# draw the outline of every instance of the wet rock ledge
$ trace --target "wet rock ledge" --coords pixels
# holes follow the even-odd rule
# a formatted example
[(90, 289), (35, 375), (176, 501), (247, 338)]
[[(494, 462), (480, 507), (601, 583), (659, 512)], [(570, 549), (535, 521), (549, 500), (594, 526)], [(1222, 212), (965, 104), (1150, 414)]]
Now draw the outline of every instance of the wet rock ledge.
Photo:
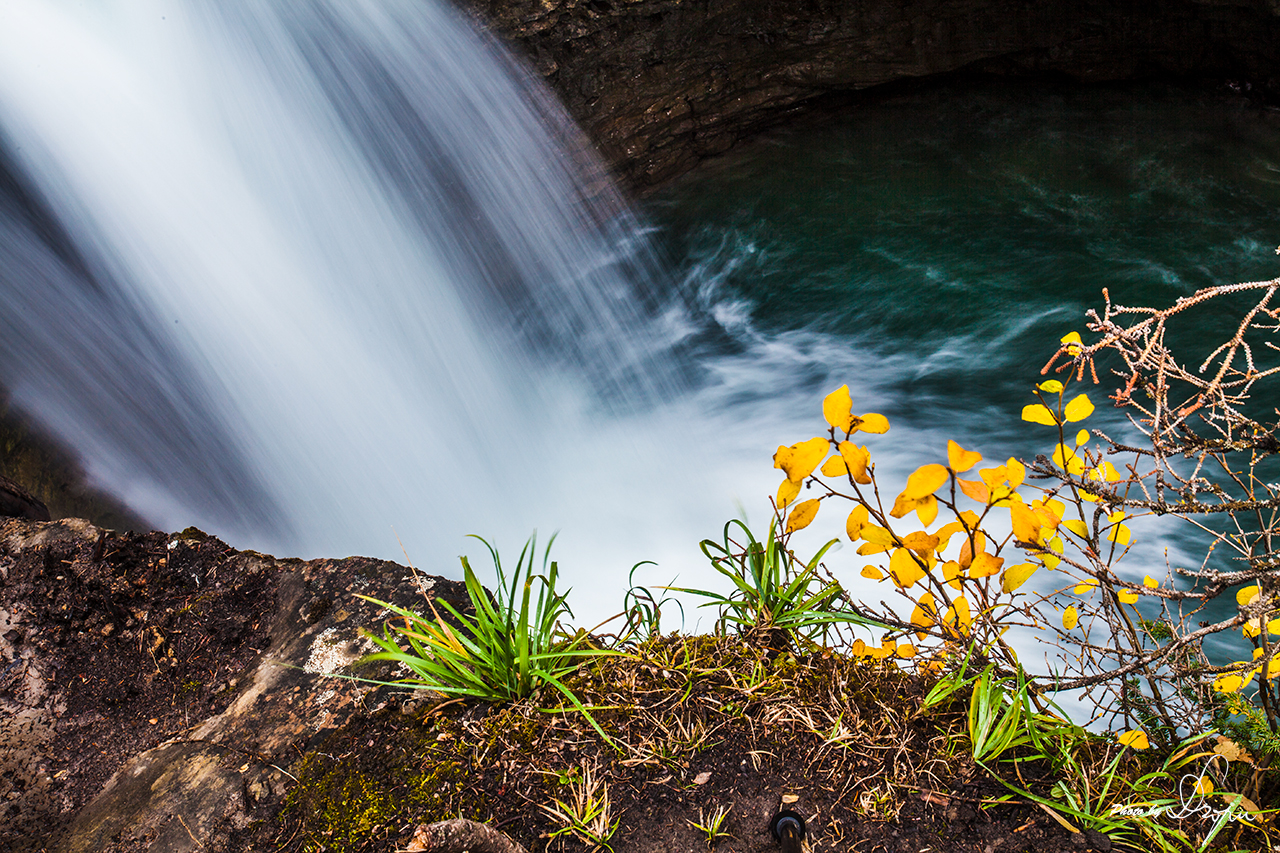
[(464, 606), (464, 585), (375, 559), (283, 560), (232, 548), (192, 528), (179, 534), (111, 532), (74, 518), (50, 522), (0, 518), (0, 851), (184, 851), (242, 849), (253, 831), (281, 809), (289, 768), (319, 739), (353, 717), (405, 700), (407, 694), (322, 676), (348, 665), (364, 651), (357, 630), (381, 624), (377, 608), (354, 597), (358, 593), (421, 608), (423, 595)]
[(1280, 94), (1280, 3), (1275, 0), (808, 0), (458, 0), (545, 75), (567, 107), (623, 179), (637, 189), (653, 185), (686, 171), (701, 159), (727, 150), (740, 138), (809, 108), (846, 103), (856, 92), (887, 83), (959, 71), (1004, 74), (1058, 74), (1085, 81), (1114, 81), (1151, 77), (1235, 80), (1273, 99)]

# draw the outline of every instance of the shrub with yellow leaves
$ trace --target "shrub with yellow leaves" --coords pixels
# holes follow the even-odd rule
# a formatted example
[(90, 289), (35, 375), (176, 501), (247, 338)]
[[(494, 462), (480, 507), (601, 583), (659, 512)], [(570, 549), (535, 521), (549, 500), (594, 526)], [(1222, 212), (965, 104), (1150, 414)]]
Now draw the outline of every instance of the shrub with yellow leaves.
[[(872, 448), (891, 426), (881, 413), (856, 413), (848, 385), (831, 392), (822, 402), (827, 433), (777, 450), (773, 464), (785, 474), (773, 502), (787, 536), (813, 524), (826, 503), (843, 503), (844, 532), (862, 559), (861, 574), (891, 588), (904, 606), (865, 613), (891, 626), (878, 647), (855, 642), (854, 653), (937, 662), (967, 646), (1010, 673), (1020, 665), (1007, 633), (1014, 627), (1045, 632), (1062, 653), (1048, 671), (1030, 676), (1043, 689), (1082, 689), (1126, 736), (1126, 744), (1172, 746), (1184, 732), (1231, 726), (1226, 699), (1251, 688), (1253, 705), (1274, 731), (1280, 731), (1280, 555), (1280, 492), (1274, 458), (1280, 449), (1276, 422), (1247, 413), (1261, 382), (1280, 375), (1280, 364), (1261, 362), (1280, 351), (1271, 338), (1280, 327), (1280, 309), (1270, 306), (1280, 280), (1202, 290), (1166, 310), (1125, 308), (1107, 301), (1103, 316), (1090, 311), (1088, 329), (1100, 337), (1090, 344), (1073, 331), (1042, 371), (1060, 374), (1035, 386), (1022, 420), (1057, 431), (1045, 453), (1027, 464), (1014, 458), (982, 468), (983, 454), (950, 440), (936, 460), (915, 469), (896, 491), (878, 478)], [(1147, 575), (1141, 582), (1120, 567), (1135, 543), (1134, 520), (1153, 515), (1181, 517), (1211, 539), (1204, 562), (1195, 568), (1170, 567), (1164, 582)], [(1194, 371), (1174, 357), (1165, 333), (1172, 320), (1214, 300), (1242, 294), (1259, 296), (1229, 337)], [(1099, 382), (1097, 364), (1105, 358), (1122, 384), (1110, 399), (1130, 417), (1122, 432), (1082, 428), (1095, 412), (1095, 397), (1081, 385)], [(1209, 635), (1236, 631), (1249, 647), (1248, 657), (1229, 665), (1212, 666), (1202, 647)], [(1229, 615), (1218, 611), (1234, 592), (1236, 605)], [(797, 502), (806, 483), (813, 497)]]
[[(829, 434), (778, 448), (773, 463), (786, 474), (774, 501), (788, 534), (811, 525), (824, 501), (850, 501), (844, 527), (847, 538), (858, 545), (856, 553), (867, 560), (860, 574), (886, 583), (911, 606), (907, 620), (890, 610), (873, 614), (892, 629), (878, 647), (855, 641), (853, 652), (877, 658), (918, 656), (932, 660), (973, 644), (1006, 667), (1016, 668), (1018, 656), (1004, 635), (1014, 625), (1042, 628), (1048, 624), (1042, 608), (1050, 598), (1025, 586), (1038, 569), (1058, 566), (1063, 545), (1057, 533), (1064, 509), (1061, 502), (1045, 496), (1024, 499), (1026, 468), (1017, 458), (989, 467), (977, 467), (984, 456), (949, 440), (944, 462), (925, 464), (910, 474), (890, 506), (884, 499), (868, 444), (858, 445), (859, 433), (879, 435), (889, 432), (889, 420), (877, 413), (855, 414), (848, 385), (826, 396), (822, 407)], [(816, 498), (794, 502), (806, 482), (819, 488)], [(1085, 402), (1069, 404), (1072, 415), (1083, 418), (1092, 407)], [(1075, 627), (1073, 611), (1068, 611), (1066, 630)]]

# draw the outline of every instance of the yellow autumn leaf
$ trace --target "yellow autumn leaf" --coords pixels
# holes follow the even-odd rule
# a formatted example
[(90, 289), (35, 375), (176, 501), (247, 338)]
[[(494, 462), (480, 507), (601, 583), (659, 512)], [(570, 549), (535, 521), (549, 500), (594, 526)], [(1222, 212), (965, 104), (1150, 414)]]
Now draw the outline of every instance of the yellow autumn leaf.
[(1061, 392), (1064, 387), (1060, 381), (1051, 379), (1041, 383), (1037, 387), (1041, 390), (1051, 394), (1056, 394)]
[(1249, 673), (1247, 678), (1240, 673), (1224, 673), (1216, 678), (1213, 683), (1213, 687), (1215, 691), (1223, 693), (1235, 693), (1242, 689), (1252, 678), (1252, 673)]
[(825, 397), (823, 403), (823, 413), (826, 420), (832, 427), (848, 434), (851, 430), (853, 423), (853, 418), (851, 410), (852, 403), (847, 383)]
[(868, 648), (863, 640), (857, 638), (850, 646), (850, 654), (855, 657), (863, 657), (868, 655)]
[(861, 538), (861, 532), (863, 528), (869, 521), (869, 515), (868, 508), (864, 505), (860, 504), (855, 506), (849, 515), (846, 524), (846, 531), (851, 541), (856, 541)]
[(927, 525), (933, 522), (937, 514), (937, 500), (931, 493), (919, 498), (910, 498), (904, 493), (898, 496), (890, 513), (891, 517), (901, 518), (912, 512), (916, 512), (922, 524)]
[(1236, 597), (1237, 601), (1240, 606), (1246, 606), (1252, 603), (1259, 595), (1259, 585), (1251, 585), (1242, 588), (1236, 592)]
[(987, 504), (990, 500), (990, 494), (986, 485), (977, 481), (971, 481), (957, 478), (957, 483), (963, 493), (971, 499), (982, 504)]
[(868, 448), (864, 446), (860, 447), (849, 441), (843, 441), (838, 445), (838, 449), (850, 475), (859, 484), (871, 484), (871, 478), (866, 474), (870, 461), (870, 454)]
[(1104, 460), (1097, 466), (1089, 471), (1089, 478), (1094, 481), (1115, 483), (1121, 480), (1122, 476), (1112, 463)]
[(975, 554), (985, 551), (985, 534), (979, 530), (975, 530), (962, 541), (958, 558), (960, 566), (967, 569), (973, 561)]
[(948, 440), (948, 462), (952, 471), (956, 473), (962, 473), (970, 469), (982, 459), (982, 455), (975, 451), (966, 450), (953, 440)]
[(1260, 621), (1256, 616), (1248, 620), (1242, 627), (1242, 633), (1245, 638), (1252, 639), (1258, 637), (1262, 633)]
[(980, 469), (979, 475), (982, 481), (987, 485), (989, 489), (994, 489), (997, 485), (1006, 481), (1008, 476), (1008, 472), (1006, 466), (997, 466), (995, 467)]
[(994, 556), (984, 551), (977, 554), (968, 567), (968, 574), (970, 578), (979, 578), (993, 575), (999, 572), (1005, 562), (1004, 558)]
[(1151, 576), (1147, 575), (1144, 576), (1143, 585), (1148, 588), (1155, 589), (1159, 587), (1159, 582)]
[(1077, 422), (1085, 419), (1091, 415), (1094, 410), (1094, 406), (1088, 398), (1086, 394), (1080, 394), (1067, 404), (1063, 410), (1063, 414), (1067, 422)]
[(847, 465), (842, 456), (838, 455), (834, 455), (825, 461), (820, 470), (823, 475), (829, 477), (838, 477), (847, 475), (848, 471)]
[(1002, 588), (1005, 593), (1012, 593), (1026, 582), (1038, 567), (1030, 562), (1011, 566), (1005, 570), (1002, 579)]
[(1060, 443), (1056, 445), (1052, 458), (1055, 464), (1072, 474), (1081, 475), (1085, 469), (1085, 460), (1071, 448)]
[(902, 538), (903, 545), (909, 549), (921, 554), (927, 552), (936, 550), (939, 544), (939, 538), (924, 531), (915, 531)]
[(885, 578), (885, 574), (877, 567), (873, 565), (866, 565), (861, 571), (861, 576), (867, 578), (875, 580), (881, 580)]
[(962, 572), (961, 568), (958, 562), (954, 561), (948, 561), (943, 564), (942, 568), (944, 583), (948, 584), (957, 590), (962, 588), (961, 576)]
[(939, 538), (939, 543), (938, 550), (942, 550), (946, 548), (951, 536), (964, 530), (963, 524), (959, 521), (952, 521), (939, 528), (934, 534)]
[(1075, 606), (1071, 605), (1064, 610), (1062, 618), (1062, 623), (1065, 629), (1069, 631), (1075, 628), (1079, 621), (1079, 615)]
[(890, 555), (889, 574), (897, 585), (904, 589), (908, 588), (925, 576), (925, 571), (907, 549), (899, 548)]
[(929, 495), (919, 501), (916, 510), (917, 516), (920, 523), (926, 526), (933, 523), (937, 516), (938, 512), (938, 505), (936, 497), (932, 495)]
[(1081, 595), (1087, 594), (1091, 592), (1097, 587), (1098, 581), (1093, 578), (1089, 578), (1075, 586), (1073, 590), (1074, 594)]
[(1043, 505), (1037, 500), (1033, 500), (1030, 509), (1034, 512), (1038, 519), (1041, 526), (1055, 529), (1061, 522), (1061, 516), (1048, 507)]
[(950, 478), (947, 468), (939, 464), (927, 464), (919, 468), (910, 475), (904, 488), (902, 494), (911, 499), (918, 499), (934, 493)]
[(776, 503), (779, 509), (784, 508), (790, 504), (799, 494), (802, 483), (785, 479), (780, 485), (777, 494)]
[(1214, 783), (1206, 776), (1201, 776), (1197, 778), (1193, 791), (1194, 795), (1202, 796), (1207, 796), (1213, 793), (1214, 789)]
[(1127, 589), (1122, 589), (1117, 592), (1117, 597), (1121, 604), (1134, 604), (1140, 599), (1140, 594), (1135, 591)]
[(1115, 542), (1123, 547), (1128, 544), (1131, 538), (1131, 531), (1129, 527), (1123, 524), (1116, 524), (1108, 530), (1106, 538), (1109, 541)]
[(1007, 473), (1007, 480), (1008, 484), (1011, 489), (1016, 489), (1025, 481), (1026, 471), (1025, 467), (1018, 459), (1011, 457), (1006, 462), (1005, 466)]
[(1078, 447), (1087, 443), (1091, 438), (1089, 431), (1085, 429), (1081, 429), (1076, 436), (1075, 443)]
[(1280, 635), (1280, 617), (1269, 621), (1267, 625), (1268, 634)]
[(858, 430), (869, 433), (878, 434), (886, 433), (890, 428), (890, 423), (883, 415), (875, 413), (867, 413), (855, 418), (855, 425)]
[(934, 614), (935, 616), (934, 600), (931, 594), (926, 592), (921, 595), (919, 601), (913, 609), (910, 619), (911, 624), (921, 628), (931, 628), (935, 623)]
[(1057, 426), (1058, 422), (1054, 415), (1047, 407), (1042, 404), (1037, 403), (1024, 406), (1021, 416), (1022, 420), (1050, 426)]
[(861, 532), (861, 538), (867, 542), (872, 544), (888, 546), (895, 544), (894, 536), (889, 530), (871, 523), (864, 523)]
[(826, 437), (815, 437), (788, 447), (780, 446), (774, 456), (774, 467), (784, 470), (790, 480), (797, 482), (803, 482), (826, 456), (830, 443)]
[(791, 512), (786, 524), (786, 532), (789, 533), (803, 529), (809, 525), (816, 516), (820, 506), (820, 499), (811, 499), (799, 503)]
[(1041, 524), (1040, 517), (1028, 507), (1019, 501), (1011, 501), (1009, 507), (1012, 527), (1015, 538), (1018, 542), (1034, 544), (1041, 544)]
[(964, 596), (957, 596), (944, 619), (948, 624), (955, 624), (963, 636), (968, 634), (972, 624), (972, 619), (969, 602)]
[(896, 648), (896, 653), (899, 658), (908, 659), (912, 657), (916, 654), (916, 650), (913, 645), (904, 643), (902, 644), (898, 644)]
[(1148, 737), (1144, 731), (1139, 729), (1136, 729), (1127, 731), (1119, 736), (1119, 741), (1122, 746), (1128, 747), (1137, 750), (1142, 750), (1146, 749), (1150, 746)]
[(1064, 519), (1060, 525), (1074, 534), (1086, 540), (1089, 536), (1089, 531), (1088, 527), (1084, 521), (1079, 519)]

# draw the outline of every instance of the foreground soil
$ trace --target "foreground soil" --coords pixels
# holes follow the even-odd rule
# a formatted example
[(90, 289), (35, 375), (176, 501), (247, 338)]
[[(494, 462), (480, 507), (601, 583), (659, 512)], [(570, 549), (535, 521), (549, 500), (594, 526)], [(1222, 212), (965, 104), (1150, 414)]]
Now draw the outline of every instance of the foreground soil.
[[(655, 637), (624, 656), (601, 656), (568, 677), (567, 685), (588, 704), (607, 740), (553, 690), (512, 705), (455, 700), (333, 678), (371, 647), (359, 629), (378, 629), (386, 612), (353, 596), (357, 592), (422, 608), (425, 599), (467, 606), (461, 584), (376, 560), (296, 561), (237, 551), (204, 533), (113, 533), (79, 521), (41, 522), (0, 522), (0, 850), (384, 851), (424, 848), (413, 839), (421, 825), (457, 815), (489, 823), (531, 850), (590, 850), (591, 820), (575, 827), (565, 815), (607, 798), (607, 811), (594, 825), (613, 851), (706, 851), (710, 825), (723, 814), (713, 848), (738, 853), (779, 849), (767, 829), (778, 808), (789, 807), (807, 818), (811, 850), (993, 853), (1110, 850), (1106, 836), (1068, 831), (1043, 809), (1017, 800), (966, 757), (963, 704), (919, 714), (930, 681), (895, 667), (848, 659), (827, 650), (770, 650), (738, 637)], [(1026, 783), (1046, 790), (1054, 781), (1046, 769), (1025, 765)], [(386, 678), (390, 671), (366, 669), (360, 674)]]

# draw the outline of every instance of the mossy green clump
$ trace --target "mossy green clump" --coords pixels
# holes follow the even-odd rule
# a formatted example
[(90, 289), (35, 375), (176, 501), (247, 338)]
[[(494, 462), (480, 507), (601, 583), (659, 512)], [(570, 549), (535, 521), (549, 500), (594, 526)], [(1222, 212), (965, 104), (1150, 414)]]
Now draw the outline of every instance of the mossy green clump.
[[(470, 786), (477, 769), (453, 757), (445, 745), (462, 734), (454, 720), (437, 717), (426, 723), (413, 722), (399, 728), (393, 740), (374, 753), (366, 749), (349, 749), (335, 755), (339, 744), (323, 744), (303, 757), (291, 770), (298, 780), (285, 799), (285, 821), (296, 826), (295, 840), (286, 850), (343, 853), (380, 849), (396, 840), (406, 826), (486, 812), (486, 802)], [(347, 732), (347, 737), (359, 740), (363, 733)]]
[(303, 845), (303, 850), (359, 850), (374, 840), (375, 833), (382, 834), (390, 821), (403, 807), (403, 798), (383, 781), (361, 771), (351, 763), (331, 760), (314, 752), (304, 757), (296, 768), (297, 783), (288, 795), (285, 808), (299, 817), (306, 830), (307, 838)]

